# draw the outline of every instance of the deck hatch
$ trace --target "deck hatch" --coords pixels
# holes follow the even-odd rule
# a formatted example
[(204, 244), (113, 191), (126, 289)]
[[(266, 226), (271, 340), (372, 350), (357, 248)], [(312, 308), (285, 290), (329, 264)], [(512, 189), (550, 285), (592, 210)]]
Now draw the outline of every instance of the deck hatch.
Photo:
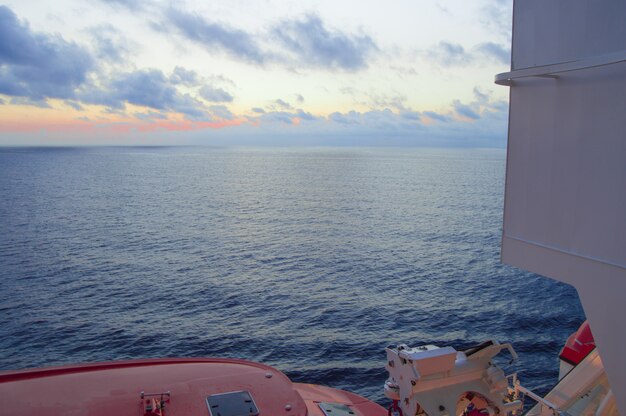
[(320, 402), (319, 405), (320, 408), (323, 412), (325, 416), (354, 416), (355, 412), (348, 406), (343, 404), (335, 403), (330, 403)]
[(215, 394), (207, 397), (206, 399), (209, 410), (211, 416), (259, 416), (259, 411), (251, 395), (248, 391), (236, 391), (227, 393)]

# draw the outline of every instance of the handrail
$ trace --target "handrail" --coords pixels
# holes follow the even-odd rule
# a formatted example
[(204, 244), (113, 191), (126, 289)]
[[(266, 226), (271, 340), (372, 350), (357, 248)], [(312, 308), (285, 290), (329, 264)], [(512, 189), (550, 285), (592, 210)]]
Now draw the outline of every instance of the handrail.
[(541, 405), (546, 407), (551, 410), (552, 415), (557, 416), (564, 414), (557, 406), (544, 398), (534, 393), (530, 390), (522, 386), (519, 381), (515, 381), (515, 388), (518, 392), (522, 392), (526, 396), (531, 398)]
[(614, 53), (608, 54), (577, 60), (569, 61), (561, 63), (546, 65), (515, 70), (508, 72), (495, 75), (495, 83), (499, 85), (511, 85), (515, 79), (531, 77), (539, 77), (558, 78), (558, 74), (573, 71), (610, 65), (626, 61), (626, 50)]

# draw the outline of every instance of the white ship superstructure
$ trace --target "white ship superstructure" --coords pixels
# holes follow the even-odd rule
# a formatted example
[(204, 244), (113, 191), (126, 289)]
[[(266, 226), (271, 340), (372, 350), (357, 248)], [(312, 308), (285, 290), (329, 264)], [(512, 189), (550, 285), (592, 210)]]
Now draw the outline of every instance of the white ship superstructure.
[(496, 83), (510, 86), (510, 108), (502, 255), (503, 262), (573, 285), (577, 290), (590, 325), (615, 399), (622, 414), (626, 414), (626, 355), (622, 349), (626, 342), (626, 2), (618, 0), (517, 0), (514, 4), (511, 72), (496, 76)]

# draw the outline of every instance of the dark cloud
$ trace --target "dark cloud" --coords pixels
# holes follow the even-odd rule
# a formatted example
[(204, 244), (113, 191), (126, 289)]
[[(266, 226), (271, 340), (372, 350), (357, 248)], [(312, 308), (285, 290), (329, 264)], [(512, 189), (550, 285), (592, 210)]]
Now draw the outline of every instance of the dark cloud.
[(199, 77), (197, 73), (192, 70), (188, 70), (179, 66), (175, 66), (174, 70), (169, 79), (172, 84), (181, 84), (187, 86), (196, 86), (199, 82)]
[(16, 15), (7, 6), (0, 6), (0, 94), (28, 98), (34, 102), (41, 101), (46, 97), (53, 98), (74, 98), (76, 89), (86, 82), (88, 73), (93, 69), (93, 59), (87, 50), (77, 44), (66, 41), (59, 36), (53, 36), (34, 32), (25, 24), (19, 21)]
[(414, 121), (419, 121), (421, 120), (421, 116), (418, 112), (412, 111), (405, 111), (401, 113), (401, 117), (407, 120)]
[(210, 102), (233, 102), (234, 97), (226, 91), (220, 88), (216, 88), (212, 86), (206, 85), (199, 90), (200, 96), (206, 100)]
[(199, 121), (207, 120), (207, 113), (203, 103), (197, 99), (188, 94), (181, 95), (177, 93), (175, 101), (165, 109), (176, 112), (186, 115), (185, 116), (189, 119)]
[(275, 99), (273, 103), (279, 108), (288, 110), (292, 110), (293, 108), (293, 106), (287, 102), (281, 99)]
[(304, 95), (298, 94), (296, 94), (296, 99), (298, 102), (299, 103), (303, 103), (305, 100), (303, 96)]
[(480, 115), (477, 112), (472, 106), (461, 103), (458, 99), (453, 102), (453, 107), (457, 114), (463, 117), (471, 119), (476, 120), (480, 119)]
[(488, 103), (490, 99), (490, 93), (481, 91), (482, 90), (477, 87), (473, 88), (473, 92), (477, 102), (483, 104)]
[(337, 31), (329, 31), (317, 15), (307, 15), (303, 20), (284, 21), (273, 29), (273, 33), (283, 46), (295, 56), (297, 61), (311, 66), (329, 69), (339, 69), (349, 71), (354, 71), (367, 68), (367, 58), (378, 49), (374, 41), (368, 35), (350, 35)]
[(0, 99), (0, 105), (4, 105), (5, 103), (5, 102), (1, 97)]
[(47, 109), (52, 108), (46, 99), (33, 99), (26, 97), (16, 97), (11, 99), (10, 103), (13, 105), (24, 105), (33, 106), (41, 108), (45, 108)]
[[(166, 10), (166, 18), (169, 23), (175, 26), (178, 31), (186, 38), (199, 44), (204, 48), (210, 51), (216, 49), (224, 51), (234, 57), (255, 64), (263, 64), (266, 60), (266, 56), (261, 52), (259, 47), (251, 34), (238, 29), (231, 28), (218, 23), (210, 22), (198, 15), (185, 12), (172, 8)], [(162, 30), (164, 26), (154, 28)]]
[(449, 116), (435, 112), (431, 111), (424, 111), (422, 114), (430, 119), (442, 122), (447, 122), (451, 120)]
[(258, 107), (255, 107), (250, 110), (256, 113), (261, 114), (263, 114), (267, 112), (263, 109)]
[[(273, 26), (267, 34), (255, 34), (207, 19), (197, 14), (171, 8), (165, 11), (165, 22), (151, 25), (154, 30), (162, 32), (167, 31), (173, 26), (183, 37), (196, 43), (209, 52), (222, 51), (239, 60), (253, 64), (264, 65), (268, 63), (279, 63), (291, 68), (310, 67), (336, 70), (355, 71), (366, 68), (369, 56), (378, 49), (372, 38), (364, 34), (353, 35), (327, 29), (321, 19), (315, 15), (307, 15), (303, 19), (285, 20)], [(269, 40), (277, 40), (276, 51), (261, 47)]]
[(154, 69), (149, 70), (141, 70), (120, 75), (117, 79), (113, 80), (109, 86), (110, 89), (118, 94), (125, 101), (131, 104), (148, 107), (161, 110), (174, 106), (178, 98), (177, 90), (169, 83), (164, 75), (161, 71)]
[(295, 115), (302, 120), (310, 121), (314, 121), (318, 119), (318, 117), (316, 117), (310, 113), (308, 112), (303, 111), (302, 109), (298, 109)]
[(476, 50), (481, 53), (487, 56), (492, 58), (498, 62), (504, 64), (510, 64), (510, 49), (507, 48), (495, 43), (491, 42), (486, 42), (476, 46)]
[(508, 103), (506, 100), (492, 101), (491, 91), (484, 91), (477, 87), (473, 88), (474, 97), (474, 101), (470, 104), (475, 111), (477, 111), (480, 109), (488, 111), (486, 112), (502, 113), (506, 113), (508, 109)]
[(101, 88), (94, 88), (84, 93), (81, 98), (84, 102), (106, 106), (113, 110), (123, 110), (126, 103), (162, 111), (171, 111), (181, 113), (193, 119), (201, 119), (206, 116), (206, 110), (201, 102), (188, 94), (181, 94), (171, 82), (161, 71), (154, 69), (146, 69), (118, 74)]

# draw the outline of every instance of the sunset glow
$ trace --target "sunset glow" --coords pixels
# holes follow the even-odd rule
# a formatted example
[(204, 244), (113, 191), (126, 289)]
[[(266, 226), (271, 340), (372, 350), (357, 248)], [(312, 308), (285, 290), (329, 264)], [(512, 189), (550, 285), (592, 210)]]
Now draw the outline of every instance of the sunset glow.
[(471, 138), (480, 136), (496, 147), (504, 146), (507, 104), (506, 90), (493, 86), (493, 74), (509, 69), (510, 7), (509, 1), (453, 2), (394, 2), (392, 8), (383, 2), (333, 2), (319, 0), (297, 8), (284, 1), (218, 3), (190, 2), (176, 4), (130, 0), (99, 0), (85, 4), (71, 0), (58, 3), (9, 1), (0, 7), (0, 145), (41, 144), (41, 133), (69, 134), (73, 144), (134, 143), (140, 133), (141, 141), (164, 140), (167, 132), (206, 132), (202, 135), (178, 134), (171, 143), (212, 144), (217, 130), (226, 130), (227, 137), (244, 138), (251, 144), (263, 144), (268, 136), (288, 131), (297, 145), (298, 135), (343, 138), (358, 142), (358, 136), (379, 136), (381, 146), (390, 137), (402, 138), (403, 143), (419, 145), (424, 138), (449, 135), (463, 145), (475, 145)]

